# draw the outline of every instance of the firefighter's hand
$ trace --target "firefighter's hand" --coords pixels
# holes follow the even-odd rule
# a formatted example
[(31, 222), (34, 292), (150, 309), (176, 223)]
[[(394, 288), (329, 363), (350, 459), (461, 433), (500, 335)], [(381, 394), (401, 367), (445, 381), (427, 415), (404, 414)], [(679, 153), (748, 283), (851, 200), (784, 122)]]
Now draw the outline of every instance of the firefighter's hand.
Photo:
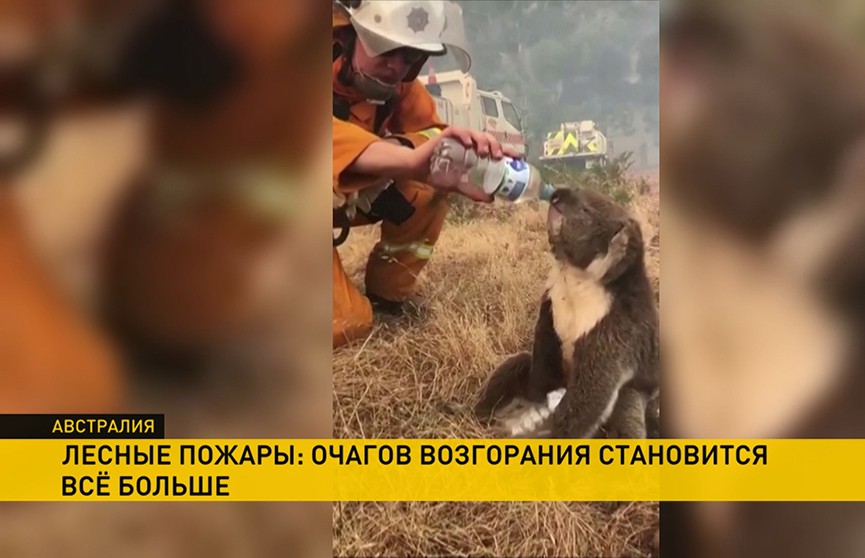
[(462, 172), (455, 172), (446, 174), (438, 173), (434, 176), (430, 174), (430, 165), (433, 154), (440, 141), (446, 138), (453, 138), (459, 140), (468, 149), (476, 148), (470, 131), (460, 128), (448, 127), (438, 136), (420, 145), (413, 152), (411, 166), (417, 170), (423, 178), (421, 180), (437, 189), (461, 194), (477, 202), (484, 202), (489, 203), (493, 201), (493, 196), (488, 195), (474, 185), (466, 184), (462, 181)]
[(519, 153), (512, 148), (501, 144), (491, 133), (472, 130), (466, 130), (472, 141), (479, 156), (484, 157), (489, 156), (493, 159), (497, 160), (505, 156), (516, 158), (520, 157)]
[[(465, 147), (475, 150), (479, 157), (490, 157), (495, 160), (499, 160), (504, 156), (520, 158), (520, 154), (512, 148), (502, 145), (495, 137), (488, 133), (464, 128), (449, 126), (436, 140), (440, 141), (443, 137), (451, 137), (460, 140)], [(485, 193), (477, 187), (457, 181), (455, 184), (450, 184), (444, 188), (463, 195), (476, 202), (491, 203), (495, 200), (494, 196)], [(432, 142), (430, 156), (437, 142)]]
[(504, 156), (519, 158), (520, 154), (512, 148), (501, 144), (493, 135), (487, 132), (473, 130), (459, 127), (449, 126), (440, 136), (453, 137), (459, 139), (467, 147), (475, 149), (480, 158), (489, 156), (496, 161)]

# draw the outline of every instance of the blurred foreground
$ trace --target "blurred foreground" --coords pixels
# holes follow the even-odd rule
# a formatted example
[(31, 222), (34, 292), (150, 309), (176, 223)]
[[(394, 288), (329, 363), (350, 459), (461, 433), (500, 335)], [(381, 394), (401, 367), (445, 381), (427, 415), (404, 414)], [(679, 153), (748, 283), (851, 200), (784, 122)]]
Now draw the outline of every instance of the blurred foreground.
[[(39, 2), (24, 0), (0, 3), (0, 301), (0, 412), (165, 412), (168, 437), (328, 437), (331, 432), (331, 352), (327, 345), (330, 293), (326, 264), (326, 179), (330, 171), (326, 81), (325, 11), (311, 3), (220, 0), (210, 2), (114, 1)], [(93, 504), (0, 504), (0, 556), (17, 558), (166, 556), (179, 557), (330, 555), (331, 511), (328, 504)]]
[[(662, 24), (661, 111), (664, 253), (662, 268), (663, 435), (714, 438), (863, 437), (865, 433), (865, 378), (860, 340), (865, 324), (865, 252), (865, 64), (865, 14), (861, 3), (845, 2), (682, 2)], [(669, 557), (849, 557), (865, 555), (865, 504), (723, 504), (662, 504), (662, 555)]]

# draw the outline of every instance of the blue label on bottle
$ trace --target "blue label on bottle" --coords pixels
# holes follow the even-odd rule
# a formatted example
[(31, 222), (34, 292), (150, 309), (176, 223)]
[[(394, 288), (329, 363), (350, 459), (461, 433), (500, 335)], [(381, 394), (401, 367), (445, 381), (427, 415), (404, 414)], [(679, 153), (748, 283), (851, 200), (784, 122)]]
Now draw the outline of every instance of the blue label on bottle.
[(517, 181), (507, 197), (511, 201), (516, 201), (522, 194), (526, 186), (526, 183), (522, 181)]
[(530, 168), (523, 162), (515, 166), (512, 161), (507, 168), (506, 166), (506, 171), (503, 183), (497, 193), (500, 196), (512, 202), (516, 201), (522, 197), (529, 181), (530, 177)]
[(514, 170), (519, 172), (520, 171), (524, 170), (527, 166), (525, 162), (519, 159), (512, 159), (509, 164)]

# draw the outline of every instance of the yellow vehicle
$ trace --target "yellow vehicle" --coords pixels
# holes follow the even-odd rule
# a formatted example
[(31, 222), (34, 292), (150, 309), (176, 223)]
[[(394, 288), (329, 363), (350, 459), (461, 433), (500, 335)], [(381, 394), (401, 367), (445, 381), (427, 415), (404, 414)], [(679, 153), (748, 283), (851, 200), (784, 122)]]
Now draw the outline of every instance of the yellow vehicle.
[(446, 123), (489, 133), (502, 143), (513, 148), (524, 158), (527, 154), (524, 114), (511, 100), (498, 91), (487, 91), (479, 89), (476, 80), (468, 73), (456, 69), (437, 73), (429, 61), (418, 78), (435, 98), (439, 115)]
[(583, 120), (574, 122), (566, 122), (561, 124), (559, 129), (553, 132), (549, 132), (544, 143), (544, 152), (540, 159), (544, 163), (556, 163), (579, 169), (588, 169), (598, 166), (607, 166), (610, 149), (609, 143), (606, 137), (597, 127), (593, 120)]

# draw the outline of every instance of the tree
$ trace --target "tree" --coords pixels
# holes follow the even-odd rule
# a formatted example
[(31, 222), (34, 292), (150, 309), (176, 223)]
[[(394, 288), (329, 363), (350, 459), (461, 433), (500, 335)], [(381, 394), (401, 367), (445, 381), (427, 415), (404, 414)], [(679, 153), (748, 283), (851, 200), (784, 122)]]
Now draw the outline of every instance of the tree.
[(501, 90), (529, 113), (529, 137), (538, 143), (561, 122), (584, 119), (594, 119), (607, 133), (631, 134), (641, 127), (654, 136), (658, 135), (658, 2), (634, 1), (605, 2), (601, 1), (566, 2), (545, 0), (527, 1), (484, 1), (462, 0), (467, 35), (470, 39), (473, 58), (472, 72), (482, 89)]

